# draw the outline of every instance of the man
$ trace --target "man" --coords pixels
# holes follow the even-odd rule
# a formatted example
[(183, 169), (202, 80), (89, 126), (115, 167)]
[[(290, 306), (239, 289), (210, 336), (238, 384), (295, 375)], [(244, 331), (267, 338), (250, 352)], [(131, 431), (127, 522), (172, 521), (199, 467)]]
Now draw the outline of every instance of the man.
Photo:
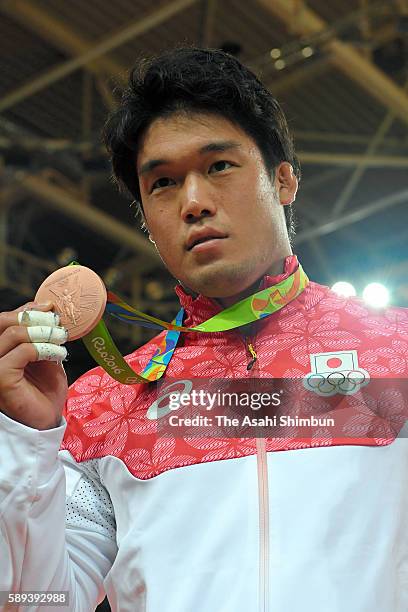
[[(98, 368), (81, 377), (69, 391), (64, 420), (60, 417), (67, 389), (59, 362), (64, 356), (64, 336), (47, 305), (30, 304), (31, 314), (3, 313), (0, 318), (0, 429), (2, 456), (0, 483), (2, 590), (69, 590), (70, 610), (88, 612), (107, 594), (112, 608), (121, 612), (345, 612), (402, 612), (408, 610), (408, 499), (407, 476), (408, 446), (400, 434), (372, 435), (360, 431), (361, 420), (347, 425), (354, 435), (265, 437), (251, 438), (159, 436), (158, 425), (163, 407), (157, 400), (157, 384), (120, 385)], [(135, 68), (120, 106), (107, 123), (104, 134), (117, 180), (139, 203), (147, 230), (170, 273), (179, 281), (176, 291), (184, 311), (183, 325), (192, 328), (245, 299), (258, 311), (242, 325), (228, 331), (183, 333), (163, 377), (169, 388), (177, 378), (188, 391), (194, 378), (231, 379), (297, 379), (306, 385), (312, 413), (319, 410), (330, 375), (335, 373), (333, 390), (352, 404), (354, 391), (337, 383), (345, 372), (357, 391), (375, 377), (407, 378), (408, 315), (402, 308), (370, 313), (357, 299), (340, 299), (327, 288), (308, 282), (291, 250), (291, 206), (298, 188), (299, 169), (283, 113), (269, 92), (237, 60), (220, 51), (178, 49)], [(164, 332), (127, 358), (136, 373), (144, 370), (165, 340)], [(265, 311), (269, 303), (252, 297), (265, 289), (281, 303), (271, 315)]]

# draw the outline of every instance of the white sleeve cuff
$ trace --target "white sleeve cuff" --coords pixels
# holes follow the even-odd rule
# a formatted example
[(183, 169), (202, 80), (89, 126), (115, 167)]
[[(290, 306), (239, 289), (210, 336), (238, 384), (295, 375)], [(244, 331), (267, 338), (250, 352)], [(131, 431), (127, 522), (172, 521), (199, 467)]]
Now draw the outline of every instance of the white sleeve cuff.
[(37, 487), (46, 482), (55, 471), (57, 464), (57, 456), (66, 427), (66, 422), (63, 417), (59, 426), (55, 428), (41, 431), (27, 426), (12, 419), (0, 412), (0, 445), (2, 457), (0, 468), (0, 481), (3, 485), (7, 482), (9, 486), (18, 485), (23, 479), (31, 487)]

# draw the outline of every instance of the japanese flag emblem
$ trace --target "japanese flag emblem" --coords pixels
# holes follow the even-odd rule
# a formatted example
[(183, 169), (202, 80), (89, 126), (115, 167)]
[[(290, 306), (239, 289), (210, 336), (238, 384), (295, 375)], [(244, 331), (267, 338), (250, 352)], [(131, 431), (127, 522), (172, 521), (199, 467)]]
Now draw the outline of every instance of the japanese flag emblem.
[(359, 367), (357, 353), (356, 350), (310, 354), (311, 370), (302, 381), (307, 390), (315, 392), (319, 395), (328, 397), (336, 394), (351, 395), (355, 393), (368, 384), (370, 379), (369, 373), (364, 369)]

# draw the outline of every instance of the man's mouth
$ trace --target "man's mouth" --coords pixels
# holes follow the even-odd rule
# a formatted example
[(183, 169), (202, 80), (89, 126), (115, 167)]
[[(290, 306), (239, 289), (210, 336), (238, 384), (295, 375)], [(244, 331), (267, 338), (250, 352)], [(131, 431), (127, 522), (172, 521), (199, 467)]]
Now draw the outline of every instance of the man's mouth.
[(194, 242), (192, 246), (188, 249), (190, 250), (194, 249), (197, 246), (204, 243), (215, 240), (219, 240), (222, 238), (218, 238), (208, 237), (209, 238), (200, 239)]
[(199, 245), (211, 241), (215, 241), (228, 237), (220, 232), (207, 229), (193, 233), (188, 239), (186, 247), (189, 252)]

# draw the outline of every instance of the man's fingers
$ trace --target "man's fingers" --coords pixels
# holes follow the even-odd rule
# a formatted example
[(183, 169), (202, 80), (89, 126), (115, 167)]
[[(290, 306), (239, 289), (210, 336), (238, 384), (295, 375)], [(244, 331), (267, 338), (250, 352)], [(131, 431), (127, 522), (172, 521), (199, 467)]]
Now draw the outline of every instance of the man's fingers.
[(12, 312), (18, 312), (26, 310), (35, 310), (48, 311), (52, 309), (53, 305), (52, 301), (48, 301), (43, 303), (37, 303), (33, 301), (31, 301), (19, 307)]
[(49, 311), (53, 304), (49, 301), (49, 305), (45, 305), (30, 303), (13, 311), (4, 312), (0, 312), (0, 335), (9, 327), (15, 325), (41, 325), (58, 326), (60, 321), (58, 314)]
[(33, 345), (37, 352), (37, 361), (41, 361), (44, 360), (48, 361), (61, 362), (65, 360), (67, 356), (67, 350), (64, 346), (60, 346), (53, 344), (48, 343), (35, 342)]
[[(67, 341), (68, 333), (66, 329), (62, 327), (42, 326), (19, 326), (15, 325), (7, 328), (0, 336), (0, 358), (4, 356), (19, 345), (24, 343), (47, 344), (51, 346), (64, 344)], [(45, 354), (43, 347), (40, 347), (40, 355)], [(59, 350), (55, 354), (60, 355)], [(42, 313), (45, 314), (53, 314), (51, 313)]]
[(23, 370), (29, 363), (43, 360), (52, 361), (60, 363), (67, 357), (67, 351), (65, 347), (46, 343), (23, 343), (18, 345), (13, 349), (4, 357), (0, 358), (0, 372), (7, 361), (7, 370), (10, 371), (14, 369)]
[(66, 379), (62, 365), (67, 356), (67, 349), (62, 345), (67, 339), (67, 330), (59, 326), (59, 316), (52, 312), (53, 304), (37, 304), (31, 302), (13, 311), (0, 313), (0, 411), (15, 420), (36, 429), (46, 429), (55, 426), (59, 421), (66, 391)]
[(24, 368), (30, 362), (43, 360), (61, 362), (67, 358), (67, 350), (62, 345), (68, 340), (68, 333), (66, 329), (59, 326), (60, 320), (59, 315), (51, 311), (52, 303), (47, 304), (40, 304), (30, 303), (14, 311), (0, 314), (0, 362), (7, 358), (8, 366), (20, 368)]
[(42, 325), (37, 325), (35, 326), (30, 326), (26, 328), (26, 332), (30, 341), (34, 343), (37, 342), (41, 343), (43, 342), (58, 345), (64, 344), (68, 339), (68, 332), (66, 328), (58, 326), (54, 327)]
[(53, 312), (44, 312), (36, 310), (26, 310), (18, 312), (17, 317), (18, 324), (22, 325), (33, 326), (58, 326), (60, 322), (60, 318), (59, 315)]

